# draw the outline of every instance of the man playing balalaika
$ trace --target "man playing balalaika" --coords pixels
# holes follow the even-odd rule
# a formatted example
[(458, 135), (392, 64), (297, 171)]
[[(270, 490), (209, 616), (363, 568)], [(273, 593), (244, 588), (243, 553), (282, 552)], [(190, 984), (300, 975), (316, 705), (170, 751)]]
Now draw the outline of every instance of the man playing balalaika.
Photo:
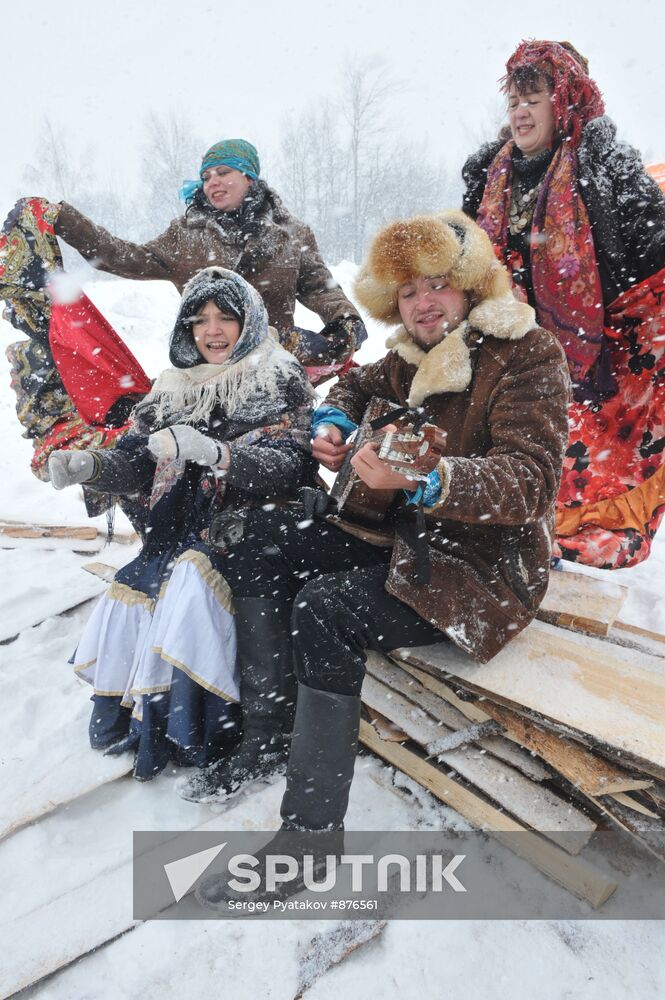
[[(513, 298), (507, 273), (496, 259), (487, 236), (462, 212), (449, 212), (392, 223), (377, 235), (356, 283), (355, 296), (375, 320), (401, 325), (388, 341), (384, 359), (349, 372), (337, 384), (315, 416), (314, 456), (331, 471), (350, 463), (366, 495), (384, 497), (385, 518), (368, 529), (346, 520), (348, 485), (333, 491), (343, 506), (303, 522), (302, 510), (256, 511), (247, 518), (243, 540), (228, 553), (224, 572), (235, 596), (280, 602), (293, 609), (289, 633), (275, 628), (275, 641), (256, 648), (256, 657), (289, 671), (292, 657), (300, 686), (281, 815), (288, 830), (342, 830), (356, 754), (366, 649), (385, 650), (450, 640), (482, 663), (490, 659), (532, 620), (547, 588), (554, 507), (567, 437), (568, 373), (563, 353), (555, 338), (535, 324), (533, 308)], [(343, 443), (373, 405), (371, 415), (382, 408), (389, 411), (380, 434), (356, 447)], [(191, 797), (203, 797), (224, 785), (224, 776), (211, 770), (194, 778)], [(201, 900), (213, 906), (220, 900), (220, 887), (213, 877), (198, 890)]]

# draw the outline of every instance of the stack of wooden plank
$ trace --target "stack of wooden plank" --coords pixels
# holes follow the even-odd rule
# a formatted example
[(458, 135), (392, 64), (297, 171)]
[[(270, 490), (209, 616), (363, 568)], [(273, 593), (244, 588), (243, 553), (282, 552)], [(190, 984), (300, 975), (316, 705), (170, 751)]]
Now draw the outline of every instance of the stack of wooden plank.
[[(497, 836), (571, 891), (599, 907), (617, 885), (579, 856), (596, 829), (621, 828), (665, 863), (665, 638), (620, 622), (619, 613), (628, 591), (614, 583), (568, 572), (554, 573), (538, 619), (487, 665), (476, 663), (450, 643), (396, 651), (388, 658), (371, 653), (362, 697), (370, 722), (362, 721), (361, 740), (367, 747), (429, 789), (474, 825)], [(530, 830), (531, 836), (505, 838), (507, 833)]]

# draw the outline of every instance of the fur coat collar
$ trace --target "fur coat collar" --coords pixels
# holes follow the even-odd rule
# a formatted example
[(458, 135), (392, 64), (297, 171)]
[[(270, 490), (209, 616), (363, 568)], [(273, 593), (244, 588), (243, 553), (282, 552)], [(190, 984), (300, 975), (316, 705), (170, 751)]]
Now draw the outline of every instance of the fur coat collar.
[(403, 360), (417, 368), (410, 390), (408, 401), (410, 406), (420, 406), (430, 396), (448, 392), (462, 392), (469, 386), (472, 376), (471, 354), (468, 345), (468, 338), (471, 330), (500, 339), (518, 340), (537, 326), (533, 307), (519, 301), (510, 293), (498, 298), (486, 299), (470, 311), (468, 318), (427, 353), (416, 344), (403, 326), (388, 338), (386, 346), (397, 353)]

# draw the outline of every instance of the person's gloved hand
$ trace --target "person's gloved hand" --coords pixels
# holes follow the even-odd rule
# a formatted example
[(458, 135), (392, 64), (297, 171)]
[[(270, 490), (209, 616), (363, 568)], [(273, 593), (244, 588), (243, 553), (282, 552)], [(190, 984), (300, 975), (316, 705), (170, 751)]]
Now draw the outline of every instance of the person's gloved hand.
[(68, 486), (86, 482), (92, 478), (95, 470), (95, 461), (93, 456), (90, 452), (82, 451), (71, 451), (61, 450), (53, 452), (48, 461), (48, 471), (51, 484), (57, 490), (61, 490)]
[(359, 347), (367, 338), (367, 331), (362, 320), (354, 316), (335, 319), (324, 326), (320, 334), (331, 344), (335, 346), (334, 353), (336, 357), (348, 356)]
[(205, 435), (188, 425), (177, 424), (151, 434), (148, 439), (148, 449), (157, 461), (173, 461), (178, 459), (227, 470), (230, 463), (230, 452), (228, 446)]

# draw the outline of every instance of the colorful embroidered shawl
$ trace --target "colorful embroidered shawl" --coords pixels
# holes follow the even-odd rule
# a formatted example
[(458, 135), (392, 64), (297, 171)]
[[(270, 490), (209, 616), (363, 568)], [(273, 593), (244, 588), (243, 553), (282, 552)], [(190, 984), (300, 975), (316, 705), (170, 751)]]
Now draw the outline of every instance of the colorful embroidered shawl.
[[(602, 343), (604, 315), (601, 284), (596, 259), (592, 232), (585, 206), (577, 188), (577, 157), (569, 142), (563, 141), (557, 150), (543, 180), (534, 211), (530, 236), (532, 277), (537, 315), (540, 325), (554, 333), (564, 348), (573, 380), (580, 383), (598, 357)], [(477, 220), (508, 263), (508, 224), (513, 173), (513, 142), (509, 141), (502, 147), (490, 166), (484, 194)]]

